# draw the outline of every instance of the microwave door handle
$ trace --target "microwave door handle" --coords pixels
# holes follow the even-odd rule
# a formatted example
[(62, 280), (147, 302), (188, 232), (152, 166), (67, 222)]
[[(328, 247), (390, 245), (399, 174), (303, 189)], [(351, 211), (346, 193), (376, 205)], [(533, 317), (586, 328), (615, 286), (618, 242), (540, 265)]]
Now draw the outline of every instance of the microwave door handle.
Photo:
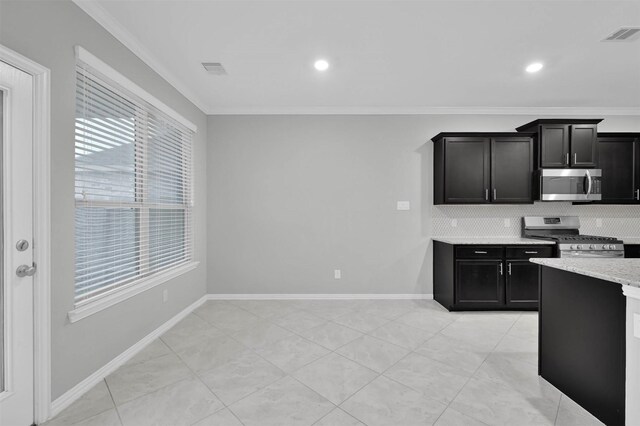
[(592, 189), (592, 178), (588, 170), (585, 171), (588, 184), (586, 195), (587, 200), (588, 199), (591, 193)]

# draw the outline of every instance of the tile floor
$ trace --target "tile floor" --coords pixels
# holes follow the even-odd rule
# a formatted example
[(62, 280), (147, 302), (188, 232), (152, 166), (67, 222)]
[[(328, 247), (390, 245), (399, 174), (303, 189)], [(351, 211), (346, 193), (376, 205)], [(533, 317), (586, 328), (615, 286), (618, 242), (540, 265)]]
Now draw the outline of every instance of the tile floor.
[(432, 425), (597, 425), (601, 423), (537, 375), (537, 313), (449, 313), (433, 301), (381, 300), (315, 301), (211, 301), (200, 307), (46, 425), (123, 426), (161, 425), (236, 426), (300, 425), (337, 426), (348, 425), (391, 426)]

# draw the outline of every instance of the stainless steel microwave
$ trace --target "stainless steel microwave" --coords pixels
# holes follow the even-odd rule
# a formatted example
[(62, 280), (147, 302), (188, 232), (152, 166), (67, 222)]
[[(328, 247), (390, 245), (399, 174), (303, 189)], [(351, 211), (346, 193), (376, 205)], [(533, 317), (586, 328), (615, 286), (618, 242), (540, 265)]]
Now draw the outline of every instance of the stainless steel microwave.
[(539, 171), (540, 201), (594, 201), (601, 200), (601, 183), (602, 173), (601, 169), (541, 169)]

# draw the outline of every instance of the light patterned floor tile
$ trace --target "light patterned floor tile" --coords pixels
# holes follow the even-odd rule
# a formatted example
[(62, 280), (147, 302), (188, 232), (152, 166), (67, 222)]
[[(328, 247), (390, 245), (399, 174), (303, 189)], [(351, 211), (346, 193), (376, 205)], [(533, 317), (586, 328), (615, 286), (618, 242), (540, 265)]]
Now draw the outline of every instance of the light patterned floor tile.
[(317, 422), (312, 425), (314, 426), (365, 426), (364, 424), (338, 407)]
[(326, 323), (326, 319), (317, 316), (305, 311), (299, 311), (294, 313), (274, 319), (273, 322), (282, 327), (296, 333), (300, 333), (319, 326)]
[(118, 410), (124, 426), (143, 426), (150, 425), (185, 426), (190, 425), (224, 408), (224, 406), (199, 379), (194, 378), (184, 380), (118, 406)]
[(264, 323), (254, 327), (236, 332), (230, 335), (235, 339), (247, 346), (253, 348), (260, 348), (276, 342), (285, 338), (293, 336), (293, 333), (283, 328), (271, 323)]
[(209, 337), (215, 337), (222, 336), (224, 333), (210, 324), (195, 314), (190, 314), (177, 324), (161, 336), (162, 341), (175, 351), (179, 351), (194, 344), (198, 344), (202, 338)]
[(154, 391), (161, 388), (184, 379), (192, 375), (191, 371), (174, 353), (170, 354), (141, 363), (130, 365), (125, 365), (117, 370), (106, 378), (106, 380), (116, 405), (118, 405)]
[(172, 353), (171, 349), (160, 339), (156, 339), (148, 345), (141, 351), (129, 360), (125, 365), (131, 365), (144, 362)]
[(213, 338), (203, 338), (200, 342), (178, 352), (178, 356), (193, 370), (197, 373), (201, 373), (210, 370), (228, 362), (247, 349), (245, 346), (228, 336), (222, 336)]
[(381, 376), (358, 392), (342, 404), (341, 408), (369, 426), (388, 426), (392, 425), (415, 426), (432, 425), (445, 409), (446, 405), (424, 397), (421, 393)]
[(463, 388), (456, 398), (450, 405), (450, 407), (466, 415), (488, 424), (509, 426), (516, 425), (553, 425), (555, 420), (559, 402), (559, 394), (556, 400), (547, 398), (543, 396), (535, 396), (528, 392), (524, 394), (518, 389), (509, 388), (500, 383), (485, 379), (472, 378)]
[(332, 320), (336, 323), (346, 326), (364, 333), (367, 333), (389, 322), (389, 320), (383, 317), (370, 315), (359, 311), (355, 311), (340, 316)]
[(480, 422), (480, 421), (465, 415), (451, 408), (447, 408), (444, 413), (440, 416), (434, 426), (488, 426), (484, 423)]
[(311, 425), (335, 408), (329, 401), (291, 377), (286, 377), (269, 386), (233, 404), (229, 408), (240, 420), (246, 426), (282, 426)]
[(422, 330), (433, 334), (440, 331), (455, 321), (456, 317), (449, 313), (445, 313), (431, 309), (423, 309), (419, 310), (414, 310), (400, 316), (396, 321)]
[(260, 323), (261, 318), (245, 310), (229, 304), (212, 304), (208, 303), (194, 310), (194, 313), (216, 327), (226, 332), (230, 332), (242, 330), (256, 325)]
[(362, 336), (362, 333), (350, 328), (331, 322), (326, 322), (325, 324), (305, 331), (299, 334), (303, 337), (331, 350), (335, 350), (340, 347)]
[(498, 353), (518, 360), (536, 365), (538, 365), (538, 343), (537, 339), (525, 339), (512, 336), (508, 334), (503, 338), (493, 352)]
[(77, 423), (71, 424), (74, 426), (122, 426), (119, 416), (115, 408), (110, 410), (103, 413), (97, 415), (88, 419), (83, 420)]
[(99, 383), (64, 410), (53, 419), (45, 423), (45, 426), (60, 426), (72, 424), (90, 418), (114, 408), (115, 406), (112, 400), (110, 393), (104, 380), (101, 380)]
[(497, 345), (504, 335), (504, 333), (486, 329), (476, 326), (472, 323), (457, 322), (452, 323), (440, 331), (440, 334), (462, 341), (483, 351), (492, 351)]
[(370, 336), (366, 335), (338, 349), (336, 352), (362, 365), (380, 373), (384, 371), (409, 353), (407, 349), (401, 347)]
[(243, 426), (236, 416), (228, 409), (223, 409), (205, 418), (194, 424), (194, 426)]
[(327, 349), (300, 337), (294, 336), (279, 341), (269, 346), (257, 350), (258, 353), (267, 360), (286, 372), (290, 373), (307, 364), (329, 353)]
[(378, 376), (375, 372), (336, 353), (332, 353), (297, 370), (293, 375), (298, 380), (330, 401), (337, 405), (341, 403), (346, 399)]
[(422, 393), (424, 396), (441, 402), (447, 404), (451, 402), (469, 379), (469, 376), (464, 374), (460, 370), (438, 362), (417, 354), (413, 353), (404, 358), (384, 373), (384, 375), (413, 389)]
[(453, 367), (458, 368), (470, 374), (476, 371), (489, 355), (489, 351), (478, 350), (476, 347), (462, 341), (451, 338), (441, 334), (437, 334), (420, 346), (415, 352)]
[(280, 379), (285, 376), (284, 372), (270, 363), (266, 361), (251, 351), (245, 351), (240, 354), (229, 362), (214, 369), (201, 374), (202, 380), (214, 393), (219, 398), (228, 405)]
[(380, 327), (367, 334), (414, 351), (417, 348), (427, 340), (433, 336), (433, 334), (429, 332), (413, 327), (407, 325), (397, 321), (394, 321)]

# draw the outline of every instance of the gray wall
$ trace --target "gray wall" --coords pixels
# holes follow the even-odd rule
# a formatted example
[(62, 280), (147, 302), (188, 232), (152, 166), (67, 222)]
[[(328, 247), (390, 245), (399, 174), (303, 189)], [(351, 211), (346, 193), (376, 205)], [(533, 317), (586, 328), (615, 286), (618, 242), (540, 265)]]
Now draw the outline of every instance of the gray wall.
[[(52, 256), (52, 395), (55, 399), (206, 293), (206, 170), (206, 116), (74, 4), (69, 1), (3, 1), (0, 5), (0, 43), (51, 69), (51, 142)], [(73, 308), (74, 278), (74, 133), (75, 67), (74, 47), (78, 43), (198, 126), (199, 130), (195, 137), (195, 238), (195, 258), (202, 263), (196, 270), (73, 324), (69, 324), (66, 313)], [(169, 289), (169, 302), (162, 303), (162, 290)]]
[[(509, 131), (539, 116), (441, 115), (397, 116), (209, 116), (208, 197), (209, 201), (208, 282), (209, 293), (378, 293), (385, 294), (432, 293), (430, 237), (453, 235), (501, 236), (520, 234), (520, 217), (527, 214), (577, 214), (583, 217), (585, 232), (610, 233), (621, 236), (640, 235), (640, 207), (596, 206), (579, 207), (564, 203), (527, 206), (432, 206), (432, 143), (428, 140), (440, 131)], [(603, 131), (640, 131), (640, 117), (607, 116), (599, 128)], [(411, 201), (411, 211), (396, 211), (396, 201)], [(342, 280), (333, 279), (333, 269), (342, 269)], [(596, 218), (602, 218), (603, 228), (595, 229)], [(453, 217), (459, 220), (455, 229), (450, 224)], [(509, 228), (504, 226), (504, 218), (512, 220)]]

